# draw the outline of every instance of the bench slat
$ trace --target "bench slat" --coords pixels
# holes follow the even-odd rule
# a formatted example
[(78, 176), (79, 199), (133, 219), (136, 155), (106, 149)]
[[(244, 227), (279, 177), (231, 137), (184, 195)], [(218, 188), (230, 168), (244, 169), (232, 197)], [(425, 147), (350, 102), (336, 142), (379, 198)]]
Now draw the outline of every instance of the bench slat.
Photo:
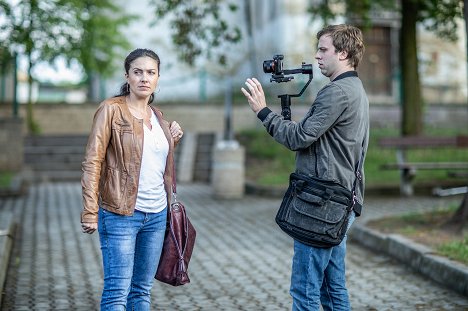
[(384, 137), (379, 140), (379, 145), (382, 147), (397, 148), (401, 148), (405, 149), (410, 148), (430, 148), (453, 147), (464, 148), (468, 147), (468, 136), (439, 137), (419, 136), (405, 136), (401, 137)]
[(394, 163), (384, 164), (381, 168), (388, 169), (468, 169), (468, 162), (418, 162), (414, 163), (408, 162), (406, 163)]

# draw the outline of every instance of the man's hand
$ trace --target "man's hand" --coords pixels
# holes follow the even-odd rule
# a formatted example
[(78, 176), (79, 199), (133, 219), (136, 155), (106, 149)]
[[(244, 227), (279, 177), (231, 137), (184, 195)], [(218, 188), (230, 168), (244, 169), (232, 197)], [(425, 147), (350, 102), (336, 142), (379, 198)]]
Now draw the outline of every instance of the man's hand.
[(261, 83), (255, 78), (250, 79), (250, 78), (246, 80), (245, 84), (249, 90), (248, 92), (245, 88), (241, 88), (241, 90), (246, 97), (252, 110), (257, 114), (259, 111), (266, 107), (266, 101), (263, 89), (262, 88)]
[(82, 232), (85, 233), (91, 234), (95, 232), (97, 230), (98, 224), (96, 223), (83, 223), (81, 224), (82, 228)]

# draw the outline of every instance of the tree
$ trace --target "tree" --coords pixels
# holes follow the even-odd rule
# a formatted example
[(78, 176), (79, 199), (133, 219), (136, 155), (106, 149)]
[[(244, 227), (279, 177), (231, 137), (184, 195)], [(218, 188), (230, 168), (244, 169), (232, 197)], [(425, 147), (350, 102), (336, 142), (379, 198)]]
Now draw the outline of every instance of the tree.
[(372, 24), (371, 12), (381, 10), (399, 10), (401, 17), (400, 40), (400, 57), (402, 120), (401, 131), (402, 135), (414, 135), (421, 134), (423, 130), (423, 103), (418, 69), (419, 65), (417, 51), (417, 25), (421, 24), (428, 30), (433, 31), (440, 37), (452, 41), (456, 40), (457, 23), (456, 19), (462, 17), (462, 3), (458, 0), (400, 0), (400, 6), (396, 0), (378, 0), (374, 1), (366, 0), (344, 0), (345, 10), (338, 12), (332, 10), (344, 1), (336, 0), (317, 0), (310, 7), (309, 11), (313, 14), (319, 16), (326, 22), (340, 15), (351, 19), (361, 21), (366, 27)]
[(155, 9), (155, 14), (157, 18), (162, 18), (167, 17), (173, 30), (172, 39), (180, 58), (189, 65), (194, 65), (197, 59), (203, 56), (209, 59), (215, 59), (219, 64), (226, 65), (226, 44), (239, 42), (241, 38), (241, 31), (237, 26), (231, 27), (227, 21), (221, 17), (221, 11), (226, 10), (232, 14), (238, 9), (236, 5), (222, 0), (206, 0), (202, 1), (194, 0), (151, 0), (151, 4)]
[(21, 0), (16, 3), (4, 1), (0, 2), (0, 8), (5, 15), (0, 28), (7, 33), (6, 38), (1, 37), (1, 47), (8, 47), (8, 51), (26, 57), (28, 64), (27, 72), (29, 89), (26, 119), (28, 130), (32, 133), (37, 133), (39, 129), (33, 117), (32, 92), (32, 85), (34, 80), (39, 80), (34, 75), (34, 67), (40, 62), (46, 62), (53, 63), (59, 57), (63, 57), (69, 62), (74, 59), (83, 65), (84, 70), (88, 74), (93, 71), (105, 74), (111, 72), (114, 55), (119, 52), (119, 47), (127, 47), (128, 41), (116, 30), (119, 26), (127, 24), (131, 18), (120, 13), (120, 9), (109, 1), (105, 0), (88, 1), (70, 0)]
[[(230, 26), (226, 19), (222, 18), (222, 12), (227, 12), (230, 16), (238, 10), (238, 6), (228, 1), (218, 0), (174, 0), (170, 1), (160, 0), (151, 0), (151, 4), (155, 6), (155, 14), (157, 18), (167, 18), (173, 29), (172, 40), (177, 49), (178, 57), (190, 66), (194, 66), (197, 60), (205, 58), (207, 67), (212, 72), (216, 72), (224, 77), (225, 87), (225, 121), (224, 140), (231, 140), (233, 136), (231, 125), (232, 111), (232, 82), (231, 77), (238, 71), (245, 59), (247, 53), (252, 63), (255, 56), (253, 45), (250, 44), (248, 52), (238, 50), (237, 54), (227, 47), (240, 41), (242, 37), (240, 28), (236, 26)], [(247, 22), (247, 36), (252, 39), (252, 26), (248, 0), (244, 0), (244, 15)]]
[(1, 28), (9, 29), (9, 36), (3, 40), (2, 45), (8, 45), (10, 52), (15, 52), (26, 57), (28, 62), (28, 73), (27, 71), (29, 89), (27, 111), (27, 125), (30, 132), (35, 133), (39, 131), (38, 127), (34, 120), (32, 106), (32, 86), (34, 79), (32, 71), (35, 65), (41, 60), (52, 61), (75, 42), (79, 40), (79, 33), (74, 28), (74, 18), (69, 4), (64, 1), (40, 0), (22, 0), (15, 4), (8, 3), (4, 2), (5, 21)]
[(69, 52), (69, 57), (77, 60), (82, 66), (85, 73), (85, 81), (88, 85), (88, 101), (90, 98), (90, 94), (94, 92), (93, 76), (97, 75), (107, 77), (113, 74), (117, 66), (115, 59), (121, 59), (122, 54), (126, 53), (130, 47), (127, 37), (123, 34), (122, 27), (126, 26), (131, 22), (136, 19), (136, 16), (125, 14), (120, 7), (110, 0), (75, 0), (74, 5), (77, 15), (77, 28), (82, 31), (81, 40), (76, 43)]

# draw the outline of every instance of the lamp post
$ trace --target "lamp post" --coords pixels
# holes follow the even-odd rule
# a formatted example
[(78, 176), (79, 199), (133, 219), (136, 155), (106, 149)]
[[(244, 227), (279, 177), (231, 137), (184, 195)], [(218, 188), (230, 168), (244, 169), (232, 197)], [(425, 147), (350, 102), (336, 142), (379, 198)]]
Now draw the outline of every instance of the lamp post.
[(224, 140), (227, 141), (232, 141), (233, 139), (232, 122), (232, 79), (230, 75), (228, 75), (226, 79), (225, 88), (225, 113), (224, 134)]
[(232, 80), (230, 76), (226, 77), (225, 103), (225, 115), (224, 134), (222, 140), (218, 141), (214, 149), (213, 158), (213, 163), (212, 182), (214, 197), (222, 199), (236, 199), (241, 198), (244, 194), (245, 169), (244, 164), (245, 153), (244, 149), (234, 138), (232, 127)]
[(13, 67), (13, 98), (12, 102), (13, 106), (13, 117), (16, 118), (18, 117), (18, 108), (17, 89), (18, 82), (17, 71), (17, 56), (16, 51), (13, 55), (14, 66)]

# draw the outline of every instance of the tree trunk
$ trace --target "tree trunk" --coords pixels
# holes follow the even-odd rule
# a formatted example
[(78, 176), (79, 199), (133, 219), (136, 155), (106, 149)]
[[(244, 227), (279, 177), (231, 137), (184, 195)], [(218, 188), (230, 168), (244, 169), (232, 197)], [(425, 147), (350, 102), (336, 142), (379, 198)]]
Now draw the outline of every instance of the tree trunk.
[(253, 2), (246, 0), (244, 0), (244, 12), (246, 24), (248, 44), (249, 48), (249, 52), (250, 68), (252, 72), (252, 76), (258, 77), (257, 66), (256, 47), (254, 37), (253, 27), (254, 19), (256, 15), (254, 11), (252, 15), (252, 8)]
[(28, 77), (28, 93), (27, 104), (26, 117), (27, 127), (29, 134), (33, 135), (37, 135), (40, 134), (40, 129), (38, 123), (35, 121), (33, 111), (33, 83), (34, 81), (32, 75), (32, 69), (34, 65), (34, 64), (31, 60), (31, 54), (29, 53), (27, 54), (29, 61), (29, 65), (27, 73)]
[(402, 8), (402, 21), (400, 37), (401, 49), (400, 64), (401, 68), (402, 98), (401, 109), (402, 112), (401, 135), (416, 135), (421, 134), (423, 129), (422, 106), (421, 90), (418, 67), (417, 46), (417, 36), (416, 29), (418, 9), (417, 1), (409, 0), (401, 0)]
[[(460, 231), (464, 226), (464, 225), (468, 223), (468, 191), (464, 197), (459, 207), (455, 213), (449, 221), (445, 225), (445, 227)], [(465, 32), (468, 37), (468, 0), (463, 0), (464, 7), (463, 12), (465, 23)], [(467, 39), (466, 52), (468, 58), (468, 41)], [(468, 71), (467, 76), (468, 78)]]
[[(27, 110), (26, 114), (27, 126), (29, 134), (34, 134), (36, 129), (36, 128), (33, 115), (32, 98), (32, 93), (33, 81), (31, 73), (32, 73), (32, 65), (31, 61), (29, 61), (28, 74), (28, 95)], [(31, 60), (31, 55), (29, 55), (29, 60)]]

